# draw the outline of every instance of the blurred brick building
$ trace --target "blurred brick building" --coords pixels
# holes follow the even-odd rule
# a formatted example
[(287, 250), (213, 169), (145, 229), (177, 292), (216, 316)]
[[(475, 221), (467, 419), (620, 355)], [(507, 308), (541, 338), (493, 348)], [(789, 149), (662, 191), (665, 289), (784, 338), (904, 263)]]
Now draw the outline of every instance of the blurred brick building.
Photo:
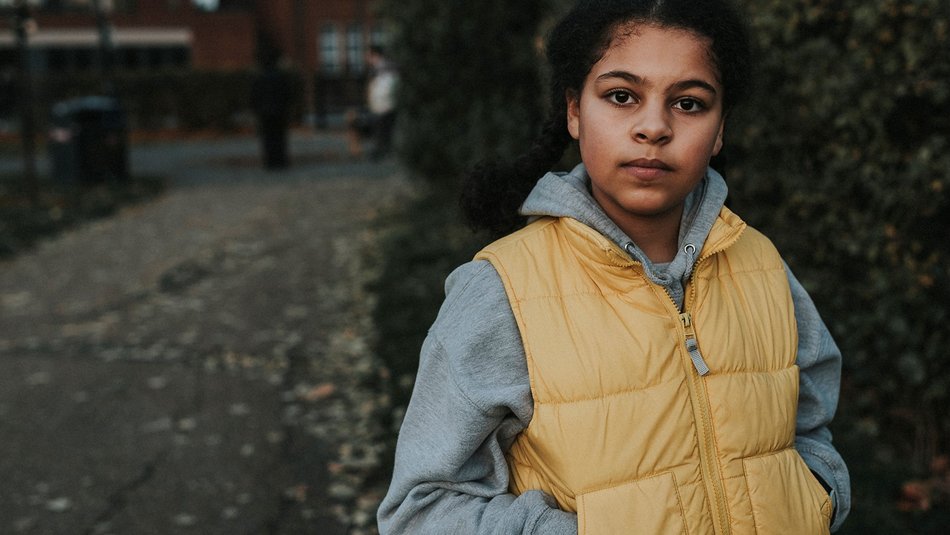
[[(198, 70), (245, 70), (255, 68), (262, 49), (274, 50), (282, 56), (285, 64), (300, 71), (304, 78), (307, 100), (319, 115), (358, 99), (365, 71), (365, 54), (370, 44), (385, 44), (383, 26), (373, 19), (368, 0), (99, 0), (108, 22), (112, 69), (121, 70), (193, 69)], [(94, 9), (95, 0), (27, 0), (35, 23), (30, 30), (31, 65), (34, 72), (75, 72), (99, 68), (101, 37)], [(18, 60), (15, 37), (9, 23), (0, 26), (0, 73), (15, 68)], [(11, 10), (14, 0), (0, 0), (0, 9)]]
[[(254, 67), (256, 47), (262, 38), (276, 45), (291, 62), (300, 68), (331, 74), (357, 74), (363, 72), (365, 50), (369, 43), (383, 41), (383, 29), (373, 20), (367, 0), (220, 0), (210, 3), (199, 0), (100, 0), (107, 13), (117, 68), (152, 68), (172, 65), (192, 67), (196, 69), (238, 69)], [(94, 66), (98, 36), (92, 0), (29, 0), (36, 25), (30, 36), (30, 43), (35, 52), (34, 68), (42, 69), (82, 69)], [(8, 24), (0, 32), (0, 65), (15, 62), (14, 35)], [(12, 5), (12, 0), (0, 0), (0, 7)]]

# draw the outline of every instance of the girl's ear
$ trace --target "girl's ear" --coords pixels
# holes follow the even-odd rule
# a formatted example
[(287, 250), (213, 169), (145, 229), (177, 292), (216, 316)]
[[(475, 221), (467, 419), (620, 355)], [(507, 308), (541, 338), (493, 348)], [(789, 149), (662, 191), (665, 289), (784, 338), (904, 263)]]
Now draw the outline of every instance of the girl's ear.
[(568, 90), (565, 95), (567, 108), (567, 124), (568, 130), (573, 139), (578, 140), (579, 138), (579, 132), (580, 108), (579, 96), (575, 90)]
[(725, 122), (725, 116), (721, 120), (720, 125), (712, 153), (712, 156), (717, 156), (721, 150), (723, 145), (723, 139)]

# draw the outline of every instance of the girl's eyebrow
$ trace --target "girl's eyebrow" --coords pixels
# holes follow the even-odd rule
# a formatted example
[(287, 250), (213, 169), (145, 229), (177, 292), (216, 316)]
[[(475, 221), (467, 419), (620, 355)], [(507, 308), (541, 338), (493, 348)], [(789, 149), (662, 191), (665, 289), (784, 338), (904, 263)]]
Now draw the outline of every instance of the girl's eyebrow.
[[(682, 91), (696, 88), (704, 90), (716, 96), (717, 91), (713, 85), (701, 79), (689, 79), (674, 83), (670, 88), (674, 91)], [(646, 82), (642, 77), (627, 71), (615, 70), (599, 75), (594, 82), (599, 82), (615, 78), (619, 78), (635, 85), (642, 85)]]
[(604, 73), (598, 76), (595, 81), (597, 82), (614, 78), (620, 78), (632, 84), (642, 85), (644, 81), (640, 76), (626, 71), (615, 70)]
[(678, 82), (672, 85), (671, 88), (677, 91), (682, 91), (696, 88), (704, 90), (714, 95), (718, 94), (715, 88), (712, 84), (700, 79), (691, 79)]

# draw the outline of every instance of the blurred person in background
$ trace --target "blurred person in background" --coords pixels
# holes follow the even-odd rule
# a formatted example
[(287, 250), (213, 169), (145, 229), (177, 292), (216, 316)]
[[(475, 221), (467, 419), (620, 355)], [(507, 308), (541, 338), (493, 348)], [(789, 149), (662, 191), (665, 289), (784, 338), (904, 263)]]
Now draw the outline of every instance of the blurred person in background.
[(257, 127), (261, 142), (263, 162), (266, 169), (275, 170), (285, 169), (289, 166), (288, 147), (288, 135), (292, 97), (292, 86), (289, 76), (280, 67), (280, 52), (274, 49), (268, 49), (261, 54), (261, 72), (252, 85), (251, 104), (257, 119)]
[(374, 160), (378, 160), (387, 156), (392, 148), (392, 139), (396, 116), (396, 85), (399, 78), (395, 67), (385, 55), (381, 47), (374, 45), (369, 50), (367, 59), (370, 66), (370, 75), (367, 87), (367, 104), (371, 117), (372, 133), (374, 144), (370, 157)]
[(0, 132), (5, 132), (13, 129), (13, 119), (16, 114), (17, 98), (18, 91), (16, 73), (14, 69), (10, 68), (4, 68), (0, 70)]

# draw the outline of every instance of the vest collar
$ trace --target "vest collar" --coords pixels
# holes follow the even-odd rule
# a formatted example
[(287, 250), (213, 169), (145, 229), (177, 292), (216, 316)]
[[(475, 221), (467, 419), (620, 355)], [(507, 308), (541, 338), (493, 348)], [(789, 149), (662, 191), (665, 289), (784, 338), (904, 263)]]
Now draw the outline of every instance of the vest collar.
[(737, 242), (748, 225), (736, 214), (724, 206), (721, 209), (719, 215), (710, 232), (698, 257), (698, 259), (714, 255), (723, 251)]
[[(634, 259), (613, 241), (586, 225), (572, 218), (564, 217), (558, 219), (558, 224), (563, 228), (575, 252), (598, 264), (613, 267), (626, 268), (636, 265), (641, 265), (640, 261)], [(738, 216), (726, 207), (722, 208), (696, 260), (708, 257), (723, 251), (738, 241), (747, 226)]]

